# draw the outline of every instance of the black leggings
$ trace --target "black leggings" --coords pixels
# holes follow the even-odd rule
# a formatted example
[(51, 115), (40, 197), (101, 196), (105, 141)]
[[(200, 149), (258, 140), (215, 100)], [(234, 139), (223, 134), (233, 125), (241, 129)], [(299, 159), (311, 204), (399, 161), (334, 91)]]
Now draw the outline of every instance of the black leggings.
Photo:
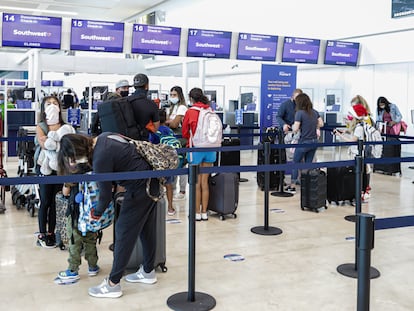
[(40, 205), (38, 214), (39, 230), (40, 234), (54, 233), (56, 225), (56, 214), (55, 197), (57, 193), (62, 190), (62, 184), (39, 184), (40, 196)]

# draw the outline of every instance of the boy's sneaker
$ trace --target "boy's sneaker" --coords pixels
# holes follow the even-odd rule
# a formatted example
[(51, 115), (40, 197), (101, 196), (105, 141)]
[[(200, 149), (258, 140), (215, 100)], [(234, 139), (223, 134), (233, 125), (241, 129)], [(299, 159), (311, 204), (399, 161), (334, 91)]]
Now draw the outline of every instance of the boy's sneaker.
[(90, 296), (96, 297), (99, 298), (117, 298), (121, 297), (123, 293), (122, 292), (121, 288), (120, 283), (117, 284), (113, 286), (111, 286), (110, 287), (108, 278), (105, 278), (101, 284), (97, 286), (89, 288), (88, 292)]
[(296, 192), (296, 188), (291, 186), (289, 186), (285, 188), (285, 191), (291, 193), (295, 194)]
[(126, 281), (134, 283), (138, 283), (153, 284), (157, 282), (156, 274), (154, 268), (151, 272), (147, 273), (144, 270), (143, 266), (141, 265), (139, 269), (136, 273), (128, 274), (125, 278)]
[(77, 271), (73, 271), (69, 269), (65, 270), (58, 273), (58, 277), (63, 280), (75, 280), (80, 279), (80, 277)]
[(175, 193), (174, 200), (184, 200), (186, 198), (185, 193), (180, 192), (176, 194)]
[(97, 265), (94, 267), (88, 267), (88, 276), (95, 276), (99, 273), (100, 269), (101, 268)]
[(46, 246), (49, 248), (55, 248), (56, 246), (56, 239), (54, 234), (50, 235), (47, 235), (46, 238)]

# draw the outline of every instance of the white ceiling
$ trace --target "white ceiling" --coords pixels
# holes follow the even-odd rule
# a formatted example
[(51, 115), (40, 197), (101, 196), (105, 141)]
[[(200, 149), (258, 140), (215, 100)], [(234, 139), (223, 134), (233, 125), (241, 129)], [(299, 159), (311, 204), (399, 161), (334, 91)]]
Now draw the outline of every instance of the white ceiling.
[[(167, 1), (163, 0), (44, 0), (40, 1), (24, 0), (17, 0), (3, 1), (0, 1), (0, 11), (10, 13), (26, 14), (50, 16), (65, 17), (94, 20), (115, 21), (129, 21), (133, 17), (140, 13)], [(78, 15), (65, 14), (62, 12), (73, 12)], [(25, 10), (18, 10), (20, 8)], [(55, 14), (53, 11), (57, 11)], [(9, 9), (13, 7), (14, 9)]]

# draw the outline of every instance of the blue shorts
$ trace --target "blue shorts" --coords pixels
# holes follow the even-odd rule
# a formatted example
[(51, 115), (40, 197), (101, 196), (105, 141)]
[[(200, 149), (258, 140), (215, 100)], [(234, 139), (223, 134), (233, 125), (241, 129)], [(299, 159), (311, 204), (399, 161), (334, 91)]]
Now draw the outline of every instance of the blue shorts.
[(187, 159), (190, 164), (195, 164), (195, 165), (203, 163), (214, 163), (216, 160), (216, 152), (214, 151), (210, 151), (206, 152), (188, 152), (187, 155)]

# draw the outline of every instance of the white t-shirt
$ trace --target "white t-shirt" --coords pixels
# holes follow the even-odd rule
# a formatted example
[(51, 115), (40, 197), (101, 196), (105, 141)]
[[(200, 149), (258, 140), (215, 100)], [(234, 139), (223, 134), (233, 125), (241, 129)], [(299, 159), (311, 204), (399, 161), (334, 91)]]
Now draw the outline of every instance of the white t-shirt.
[(172, 109), (173, 109), (171, 114), (169, 118), (171, 120), (175, 119), (176, 116), (184, 116), (186, 112), (189, 109), (184, 105), (174, 105)]
[[(364, 131), (363, 126), (362, 126), (358, 124), (355, 128), (353, 134), (354, 137), (355, 135), (358, 139), (359, 140), (364, 140)], [(357, 155), (358, 153), (358, 147), (357, 145), (354, 145), (350, 146), (350, 155), (353, 156)]]

